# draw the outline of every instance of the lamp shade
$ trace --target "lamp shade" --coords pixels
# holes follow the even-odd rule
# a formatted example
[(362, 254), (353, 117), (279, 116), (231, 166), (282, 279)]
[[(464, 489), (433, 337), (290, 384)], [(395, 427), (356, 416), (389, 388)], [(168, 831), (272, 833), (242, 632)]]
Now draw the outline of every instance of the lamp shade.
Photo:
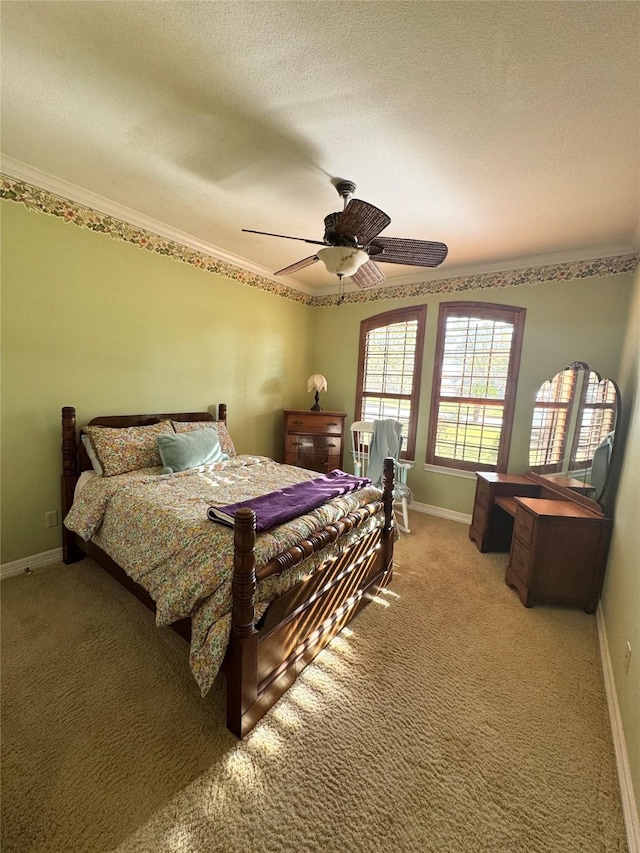
[(369, 256), (365, 251), (356, 248), (341, 246), (333, 246), (320, 249), (316, 252), (317, 256), (324, 264), (328, 272), (338, 275), (340, 277), (354, 275), (361, 266), (369, 260)]
[(314, 391), (321, 392), (327, 392), (327, 380), (323, 375), (319, 374), (314, 374), (309, 377), (308, 382), (308, 394)]

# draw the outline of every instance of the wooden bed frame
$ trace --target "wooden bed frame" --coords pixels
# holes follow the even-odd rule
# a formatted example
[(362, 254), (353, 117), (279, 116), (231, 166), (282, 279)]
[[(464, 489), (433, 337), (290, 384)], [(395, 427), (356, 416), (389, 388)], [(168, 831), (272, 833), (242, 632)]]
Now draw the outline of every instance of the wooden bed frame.
[[(336, 523), (323, 527), (256, 570), (254, 554), (255, 540), (255, 515), (251, 509), (241, 510), (235, 518), (231, 637), (223, 665), (227, 686), (227, 726), (239, 739), (246, 735), (292, 684), (301, 671), (342, 628), (391, 580), (394, 536), (393, 503), (394, 461), (386, 459), (382, 500), (353, 511)], [(329, 562), (273, 601), (256, 625), (254, 603), (257, 582), (292, 567), (377, 514), (385, 516), (383, 525), (354, 543), (335, 560)], [(75, 407), (63, 407), (62, 412), (62, 518), (72, 506), (75, 486), (82, 471), (91, 469), (91, 464), (78, 434)], [(91, 541), (86, 542), (63, 526), (63, 560), (68, 564), (90, 556), (153, 611), (156, 605), (150, 595), (101, 549)], [(178, 421), (215, 421), (210, 412), (95, 417), (88, 424), (118, 428), (153, 424), (166, 419)], [(190, 619), (183, 619), (171, 626), (188, 641), (191, 631)], [(217, 419), (226, 422), (226, 405), (220, 404)]]

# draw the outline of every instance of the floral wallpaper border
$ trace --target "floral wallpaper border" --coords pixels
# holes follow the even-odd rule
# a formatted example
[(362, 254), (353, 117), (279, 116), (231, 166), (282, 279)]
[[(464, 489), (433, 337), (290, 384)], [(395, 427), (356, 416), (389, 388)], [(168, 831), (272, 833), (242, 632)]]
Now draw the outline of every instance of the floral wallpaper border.
[[(343, 302), (362, 303), (377, 300), (415, 297), (430, 294), (449, 294), (493, 288), (503, 288), (539, 284), (552, 281), (557, 282), (597, 276), (603, 276), (633, 272), (640, 264), (640, 254), (630, 254), (613, 257), (534, 267), (516, 270), (487, 273), (447, 279), (401, 285), (347, 293)], [(311, 297), (308, 303), (316, 307), (336, 305), (336, 296)]]
[[(58, 217), (77, 226), (108, 235), (112, 239), (130, 243), (144, 249), (222, 276), (245, 285), (312, 307), (338, 306), (337, 294), (312, 296), (203, 253), (72, 201), (63, 198), (23, 181), (0, 174), (0, 198), (22, 204), (27, 208)], [(350, 292), (344, 295), (342, 303), (361, 303), (442, 293), (449, 294), (493, 288), (502, 288), (536, 284), (551, 281), (566, 281), (574, 279), (633, 272), (640, 262), (640, 254), (630, 254), (600, 259), (544, 266), (494, 273), (489, 273)]]

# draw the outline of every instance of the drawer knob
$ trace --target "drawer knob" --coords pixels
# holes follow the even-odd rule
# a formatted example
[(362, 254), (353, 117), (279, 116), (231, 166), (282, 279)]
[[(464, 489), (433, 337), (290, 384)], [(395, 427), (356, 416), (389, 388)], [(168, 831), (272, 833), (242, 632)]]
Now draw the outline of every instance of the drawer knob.
[(339, 425), (335, 422), (329, 422), (328, 421), (327, 426), (337, 426)]
[(301, 420), (294, 420), (293, 419), (292, 424), (300, 425), (303, 424), (303, 421)]

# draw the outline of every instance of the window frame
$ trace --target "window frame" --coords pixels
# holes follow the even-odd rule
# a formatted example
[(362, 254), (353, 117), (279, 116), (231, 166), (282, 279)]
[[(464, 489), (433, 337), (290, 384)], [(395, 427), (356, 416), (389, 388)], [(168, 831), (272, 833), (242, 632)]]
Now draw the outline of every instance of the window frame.
[[(526, 308), (483, 302), (457, 301), (440, 303), (439, 310), (429, 424), (426, 458), (426, 464), (466, 471), (492, 471), (503, 474), (507, 470), (512, 434), (516, 397), (520, 366)], [(492, 398), (454, 398), (441, 395), (441, 387), (447, 319), (454, 316), (509, 323), (513, 326), (510, 355), (505, 388), (502, 423), (496, 463), (492, 464), (437, 456), (435, 452), (440, 401), (486, 400), (490, 405)]]
[[(355, 411), (355, 421), (363, 420), (363, 402), (368, 396), (395, 399), (410, 400), (410, 409), (409, 426), (404, 440), (400, 459), (411, 461), (415, 460), (415, 454), (419, 407), (426, 324), (427, 304), (396, 309), (378, 314), (362, 320), (360, 324), (359, 345)], [(365, 370), (366, 336), (375, 329), (412, 321), (417, 320), (416, 341), (414, 360), (412, 390), (411, 394), (391, 394), (383, 392), (365, 392), (363, 385)]]

